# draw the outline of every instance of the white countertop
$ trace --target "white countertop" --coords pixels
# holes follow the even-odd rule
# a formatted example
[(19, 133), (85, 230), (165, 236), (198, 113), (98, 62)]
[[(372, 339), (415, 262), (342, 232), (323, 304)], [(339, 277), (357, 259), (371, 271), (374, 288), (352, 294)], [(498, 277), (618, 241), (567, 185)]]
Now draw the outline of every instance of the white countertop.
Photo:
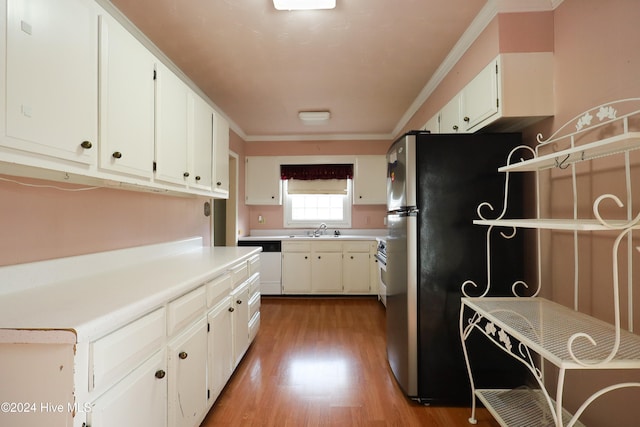
[[(236, 263), (260, 252), (260, 248), (248, 247), (198, 247), (179, 253), (126, 264), (116, 264), (113, 268), (78, 277), (71, 275), (61, 281), (53, 278), (54, 282), (0, 294), (0, 328), (13, 329), (65, 329), (75, 331), (78, 342), (92, 340), (148, 312), (214, 278)], [(0, 278), (11, 277), (11, 274), (0, 274)], [(30, 265), (19, 266), (23, 270)], [(0, 269), (12, 269), (11, 265)]]

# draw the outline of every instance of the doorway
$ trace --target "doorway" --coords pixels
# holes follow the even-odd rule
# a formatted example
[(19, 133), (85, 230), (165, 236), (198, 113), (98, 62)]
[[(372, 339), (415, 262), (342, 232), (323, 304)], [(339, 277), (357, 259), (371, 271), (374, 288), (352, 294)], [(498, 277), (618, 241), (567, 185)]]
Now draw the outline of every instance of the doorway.
[(237, 205), (238, 167), (238, 161), (239, 157), (236, 153), (229, 151), (229, 192), (228, 199), (214, 199), (213, 204), (213, 246), (237, 246)]

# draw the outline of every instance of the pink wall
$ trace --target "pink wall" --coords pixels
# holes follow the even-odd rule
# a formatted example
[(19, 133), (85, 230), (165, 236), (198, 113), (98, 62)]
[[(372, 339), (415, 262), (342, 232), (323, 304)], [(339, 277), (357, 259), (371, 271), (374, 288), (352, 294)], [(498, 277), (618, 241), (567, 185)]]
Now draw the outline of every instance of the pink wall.
[[(539, 131), (546, 137), (571, 118), (592, 107), (613, 100), (640, 96), (640, 51), (637, 44), (640, 39), (640, 8), (637, 0), (565, 0), (554, 12), (555, 104), (555, 116), (525, 131), (525, 140), (530, 144), (535, 144), (535, 136)], [(612, 236), (600, 233), (592, 236), (585, 233), (580, 238), (580, 310), (613, 323), (612, 271), (611, 254)], [(543, 263), (545, 294), (564, 305), (571, 305), (573, 296), (573, 238), (565, 232), (545, 233), (543, 243), (547, 257)], [(579, 168), (579, 211), (590, 216), (592, 200), (604, 193), (617, 193), (625, 200), (624, 174), (620, 167), (622, 159), (619, 155), (616, 159), (601, 159), (581, 164)], [(636, 426), (640, 415), (640, 389), (628, 389), (607, 394), (589, 407), (581, 419), (586, 425), (601, 426)], [(566, 405), (572, 412), (589, 395), (600, 388), (615, 382), (640, 381), (640, 373), (631, 371), (574, 371), (568, 375), (566, 383)], [(559, 217), (566, 214), (570, 207), (565, 203), (570, 195), (570, 182), (565, 173), (555, 170), (543, 175), (541, 206), (546, 214)], [(632, 156), (632, 181), (635, 186), (640, 176), (640, 153), (634, 152)], [(634, 250), (634, 282), (639, 284), (640, 258)], [(635, 331), (640, 327), (640, 298), (636, 294), (635, 309)], [(639, 188), (635, 188), (633, 214), (640, 212)], [(622, 289), (622, 307), (626, 306), (626, 292)], [(549, 375), (549, 384), (553, 387), (554, 379)], [(623, 308), (623, 322), (626, 316)]]
[[(198, 236), (203, 237), (205, 244), (209, 244), (209, 219), (203, 215), (203, 199), (186, 198), (102, 188), (88, 191), (70, 192), (47, 188), (28, 187), (0, 180), (0, 198), (2, 205), (0, 212), (0, 265), (7, 265), (156, 243)], [(68, 188), (79, 188), (75, 186), (17, 177), (0, 176), (2, 178), (15, 180), (25, 184), (52, 185)]]

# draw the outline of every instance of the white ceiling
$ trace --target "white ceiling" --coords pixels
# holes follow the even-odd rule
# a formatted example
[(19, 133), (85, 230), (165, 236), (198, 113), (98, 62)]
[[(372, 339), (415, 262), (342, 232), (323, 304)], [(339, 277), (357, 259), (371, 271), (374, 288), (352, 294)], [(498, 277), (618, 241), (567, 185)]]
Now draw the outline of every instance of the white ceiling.
[[(499, 3), (548, 5), (552, 0), (338, 0), (335, 10), (311, 11), (275, 11), (271, 0), (110, 0), (202, 90), (230, 121), (233, 129), (245, 140), (306, 139), (390, 139), (399, 131), (428, 94), (429, 88), (447, 66), (451, 66), (495, 14)], [(300, 110), (330, 110), (331, 118), (328, 124), (311, 126), (301, 124), (297, 116)]]

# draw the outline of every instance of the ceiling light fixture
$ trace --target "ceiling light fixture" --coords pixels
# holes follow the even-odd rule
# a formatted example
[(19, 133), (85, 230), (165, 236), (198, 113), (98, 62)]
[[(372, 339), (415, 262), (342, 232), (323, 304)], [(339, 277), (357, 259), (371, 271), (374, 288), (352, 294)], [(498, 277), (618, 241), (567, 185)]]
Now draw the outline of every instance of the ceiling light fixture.
[(335, 8), (336, 4), (336, 0), (273, 0), (274, 6), (277, 10), (304, 10), (327, 9), (331, 9)]
[(329, 120), (331, 116), (329, 111), (300, 111), (298, 114), (299, 119), (306, 125), (312, 125), (325, 124)]

